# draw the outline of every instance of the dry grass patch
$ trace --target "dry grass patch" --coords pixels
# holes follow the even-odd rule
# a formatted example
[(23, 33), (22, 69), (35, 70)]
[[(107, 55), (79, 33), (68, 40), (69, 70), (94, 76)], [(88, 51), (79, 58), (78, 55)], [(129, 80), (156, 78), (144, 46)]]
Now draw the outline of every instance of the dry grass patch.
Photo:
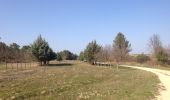
[(26, 74), (24, 72), (20, 75), (23, 77), (18, 77), (12, 78), (11, 73), (6, 73), (6, 76), (11, 76), (0, 81), (0, 98), (7, 99), (24, 100), (22, 99), (37, 100), (86, 100), (84, 99), (91, 100), (142, 100), (153, 99), (157, 93), (158, 89), (159, 80), (158, 80), (157, 76), (149, 72), (138, 70), (127, 68), (119, 67), (119, 70), (116, 70), (116, 67), (110, 68), (106, 68), (94, 66), (84, 63), (76, 61), (70, 61), (68, 62), (61, 62), (60, 64), (56, 64), (56, 62), (53, 62), (52, 65), (46, 67), (40, 67), (32, 69), (32, 73)]

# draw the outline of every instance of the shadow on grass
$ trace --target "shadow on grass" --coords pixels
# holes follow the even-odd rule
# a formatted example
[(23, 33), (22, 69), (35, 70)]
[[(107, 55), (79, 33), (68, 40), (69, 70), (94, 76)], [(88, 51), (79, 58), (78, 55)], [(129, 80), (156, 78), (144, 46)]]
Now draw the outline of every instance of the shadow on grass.
[(63, 67), (72, 66), (74, 64), (68, 63), (59, 63), (57, 64), (49, 64), (48, 67)]
[[(137, 70), (137, 69), (132, 68), (128, 67), (124, 67), (120, 65), (118, 68), (119, 69), (125, 70), (123, 69), (127, 70), (125, 69)], [(112, 66), (112, 68), (117, 68), (117, 65), (113, 65), (115, 66)]]
[(137, 69), (132, 68), (128, 67), (119, 66), (119, 69), (126, 69), (137, 70)]

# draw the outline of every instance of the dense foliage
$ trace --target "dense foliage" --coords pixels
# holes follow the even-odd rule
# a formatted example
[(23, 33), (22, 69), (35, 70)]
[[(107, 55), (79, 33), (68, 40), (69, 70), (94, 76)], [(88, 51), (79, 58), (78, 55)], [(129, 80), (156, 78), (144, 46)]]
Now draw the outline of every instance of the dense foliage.
[(156, 56), (158, 62), (163, 63), (161, 64), (165, 64), (168, 60), (168, 56), (166, 52), (162, 50), (163, 51), (158, 52)]
[(79, 56), (79, 60), (84, 61), (85, 60), (84, 56), (84, 52), (82, 52), (84, 51), (80, 52)]
[(96, 56), (99, 51), (100, 51), (101, 47), (102, 46), (100, 46), (95, 42), (97, 41), (93, 41), (89, 43), (86, 48), (84, 52), (84, 56), (85, 60), (87, 60), (89, 63), (94, 64), (94, 63), (97, 59), (97, 57)]
[(141, 54), (137, 55), (136, 59), (138, 63), (144, 63), (148, 61), (149, 60), (149, 56), (148, 56), (144, 54)]
[(56, 60), (58, 61), (62, 61), (63, 60), (61, 55), (62, 54), (58, 53), (56, 55)]
[(43, 64), (47, 64), (50, 60), (54, 60), (56, 57), (56, 55), (53, 51), (49, 46), (48, 42), (46, 42), (46, 40), (41, 37), (41, 34), (35, 41), (32, 45), (31, 49), (32, 47), (32, 53), (40, 63), (42, 65)]
[(77, 59), (77, 55), (73, 53), (68, 50), (64, 50), (58, 53), (57, 54), (57, 60), (76, 60)]

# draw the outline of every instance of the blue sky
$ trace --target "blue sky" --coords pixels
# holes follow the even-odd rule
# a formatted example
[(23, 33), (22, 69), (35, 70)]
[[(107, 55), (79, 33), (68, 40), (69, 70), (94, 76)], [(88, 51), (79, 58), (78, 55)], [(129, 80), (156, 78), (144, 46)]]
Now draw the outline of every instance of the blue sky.
[(0, 0), (0, 34), (1, 40), (8, 44), (14, 42), (15, 42), (21, 45), (30, 44), (34, 41), (40, 33), (49, 43), (52, 48), (56, 51), (67, 49), (75, 53), (78, 53), (85, 48), (85, 47), (90, 41), (95, 40), (102, 45), (108, 44), (112, 44), (113, 40), (118, 32), (123, 32), (132, 45), (133, 53), (137, 53), (148, 52), (147, 44), (150, 36), (153, 34), (159, 34), (165, 46), (170, 44), (170, 0)]

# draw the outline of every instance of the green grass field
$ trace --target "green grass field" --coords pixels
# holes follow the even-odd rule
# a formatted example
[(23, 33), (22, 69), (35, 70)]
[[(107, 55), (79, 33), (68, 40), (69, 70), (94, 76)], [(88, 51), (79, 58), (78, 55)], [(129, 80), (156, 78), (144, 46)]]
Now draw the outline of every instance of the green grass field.
[(0, 71), (0, 98), (5, 99), (24, 100), (22, 99), (31, 100), (87, 100), (142, 100), (149, 100), (154, 98), (158, 93), (158, 88), (159, 81), (156, 75), (149, 72), (138, 70), (127, 68), (119, 67), (119, 71), (115, 68), (117, 67), (107, 68), (95, 66), (92, 66), (86, 63), (77, 61), (68, 61), (64, 62), (54, 62), (50, 65), (45, 67), (39, 67), (31, 69), (15, 71), (10, 70), (8, 71)]

